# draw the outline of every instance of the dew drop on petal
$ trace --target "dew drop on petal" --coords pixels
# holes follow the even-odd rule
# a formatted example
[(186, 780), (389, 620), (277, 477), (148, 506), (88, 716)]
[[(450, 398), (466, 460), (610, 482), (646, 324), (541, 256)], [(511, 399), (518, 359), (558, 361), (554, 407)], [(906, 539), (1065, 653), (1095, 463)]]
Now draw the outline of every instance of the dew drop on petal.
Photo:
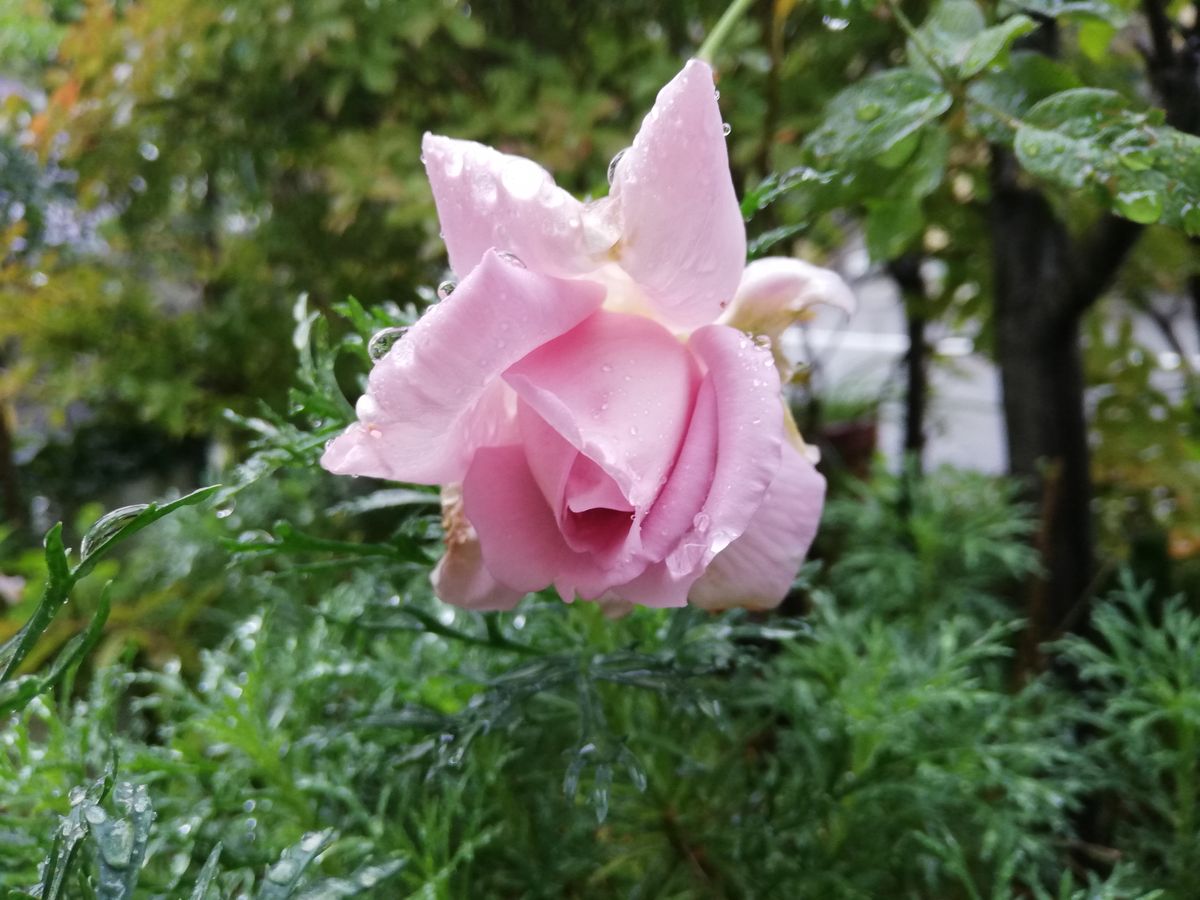
[(447, 280), (442, 282), (437, 286), (436, 293), (439, 300), (445, 300), (454, 291), (457, 286), (456, 282), (452, 280)]
[(529, 160), (517, 157), (509, 160), (505, 165), (501, 173), (501, 182), (506, 191), (517, 200), (528, 200), (538, 195), (546, 181), (546, 173), (540, 166)]
[(522, 269), (526, 268), (524, 262), (516, 255), (508, 251), (497, 251), (497, 257), (504, 262)]
[(397, 344), (407, 331), (405, 327), (391, 327), (382, 330), (373, 335), (368, 344), (368, 355), (373, 362), (379, 362)]
[(728, 137), (732, 131), (732, 127), (730, 123), (726, 122), (722, 124), (722, 132), (724, 136)]
[(607, 180), (610, 186), (614, 183), (618, 165), (627, 152), (628, 147), (619, 151), (612, 159), (609, 164), (607, 171)]

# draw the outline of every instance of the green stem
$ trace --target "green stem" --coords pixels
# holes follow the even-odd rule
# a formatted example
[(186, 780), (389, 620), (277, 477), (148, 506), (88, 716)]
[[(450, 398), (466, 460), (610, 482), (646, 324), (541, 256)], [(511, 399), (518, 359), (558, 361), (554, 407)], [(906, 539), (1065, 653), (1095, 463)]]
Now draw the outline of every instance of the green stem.
[(911, 41), (914, 49), (923, 57), (926, 62), (937, 74), (942, 84), (947, 86), (951, 84), (952, 80), (939, 64), (933, 50), (926, 44), (923, 36), (903, 11), (900, 6), (898, 0), (886, 0), (887, 5), (903, 31)]
[(716, 54), (732, 29), (753, 3), (753, 0), (732, 0), (697, 52), (696, 57), (712, 65)]

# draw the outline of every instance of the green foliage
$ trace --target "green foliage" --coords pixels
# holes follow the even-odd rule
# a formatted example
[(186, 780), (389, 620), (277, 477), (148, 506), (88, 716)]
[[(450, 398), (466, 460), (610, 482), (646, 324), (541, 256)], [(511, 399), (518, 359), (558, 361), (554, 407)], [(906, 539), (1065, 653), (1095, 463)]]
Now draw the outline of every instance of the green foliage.
[(1200, 618), (1181, 596), (1157, 603), (1152, 585), (1138, 585), (1125, 576), (1119, 589), (1093, 615), (1096, 639), (1069, 638), (1056, 648), (1078, 671), (1091, 701), (1087, 721), (1097, 734), (1089, 753), (1100, 770), (1112, 803), (1133, 803), (1118, 827), (1123, 843), (1176, 897), (1192, 896), (1200, 887), (1193, 861), (1200, 850), (1200, 675)]
[(35, 697), (57, 686), (72, 669), (94, 646), (109, 614), (110, 604), (107, 593), (102, 595), (100, 605), (86, 629), (67, 644), (45, 674), (16, 677), (18, 670), (69, 598), (76, 583), (87, 576), (116, 544), (180, 508), (202, 502), (213, 494), (216, 487), (199, 490), (179, 499), (162, 505), (146, 504), (118, 509), (100, 518), (84, 536), (80, 546), (78, 564), (72, 566), (63, 543), (61, 522), (49, 531), (45, 539), (46, 584), (40, 600), (26, 623), (0, 646), (0, 717), (20, 711)]
[(1054, 94), (1031, 107), (1017, 131), (1014, 143), (1017, 157), (1029, 171), (1069, 188), (1081, 189), (1089, 186), (1121, 215), (1141, 224), (1163, 223), (1183, 228), (1189, 234), (1200, 235), (1200, 139), (1161, 125), (1154, 116), (1135, 113), (1121, 96), (1111, 91), (1081, 88)]

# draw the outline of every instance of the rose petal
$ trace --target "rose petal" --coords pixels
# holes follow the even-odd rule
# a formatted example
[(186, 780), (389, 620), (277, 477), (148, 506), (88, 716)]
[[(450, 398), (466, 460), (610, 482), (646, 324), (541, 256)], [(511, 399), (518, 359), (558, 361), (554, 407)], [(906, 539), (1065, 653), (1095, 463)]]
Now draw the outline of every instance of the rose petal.
[(431, 580), (435, 594), (444, 602), (464, 608), (476, 610), (505, 610), (513, 608), (525, 595), (521, 592), (512, 590), (499, 584), (484, 565), (477, 534), (466, 518), (463, 506), (461, 485), (453, 484), (442, 488), (443, 527), (445, 534), (445, 552), (431, 573)]
[(731, 177), (722, 120), (715, 96), (712, 72), (707, 64), (693, 59), (661, 92), (633, 142), (616, 166), (611, 196), (621, 221), (621, 241), (614, 250), (619, 262), (646, 294), (657, 313), (672, 326), (690, 328), (714, 321), (734, 295), (746, 258), (745, 230)]
[(742, 535), (714, 558), (704, 574), (691, 589), (689, 600), (692, 604), (714, 610), (730, 608), (768, 609), (777, 606), (785, 597), (818, 529), (825, 491), (825, 481), (804, 455), (790, 444), (785, 444), (780, 473), (770, 488), (762, 505)]
[(531, 472), (522, 446), (510, 445), (477, 450), (463, 483), (464, 508), (468, 519), (477, 532), (485, 565), (498, 582), (514, 590), (529, 592), (539, 590), (549, 585), (575, 554), (565, 545), (552, 511), (542, 494)]
[(746, 266), (732, 304), (721, 317), (720, 321), (752, 334), (763, 334), (775, 339), (788, 327), (798, 320), (809, 307), (819, 304), (834, 307), (848, 316), (856, 309), (856, 299), (852, 291), (838, 273), (797, 259), (780, 257), (770, 257), (753, 261)]
[(422, 153), (453, 271), (462, 278), (472, 270), (491, 247), (514, 254), (532, 269), (549, 275), (568, 276), (587, 272), (595, 265), (585, 248), (584, 205), (555, 184), (550, 174), (537, 164), (523, 157), (505, 154), (479, 143), (426, 134), (422, 142)]
[(700, 515), (708, 517), (695, 527), (702, 533), (707, 529), (712, 554), (717, 554), (742, 533), (762, 502), (766, 492), (778, 473), (784, 441), (784, 428), (780, 380), (769, 351), (751, 341), (741, 332), (723, 325), (710, 325), (697, 330), (690, 339), (689, 346), (705, 367), (715, 391), (718, 449), (712, 484)]
[[(637, 551), (638, 543), (633, 531), (633, 507), (610, 476), (571, 444), (528, 405), (521, 401), (518, 416), (521, 438), (532, 474), (551, 510), (567, 545), (573, 550), (601, 556), (594, 561), (601, 567), (615, 563), (611, 557), (624, 552), (628, 555)], [(617, 517), (606, 513), (621, 513)]]
[(614, 595), (647, 606), (681, 606), (687, 601), (691, 588), (713, 558), (743, 534), (763, 503), (769, 488), (778, 475), (784, 438), (784, 419), (778, 375), (769, 353), (732, 328), (714, 324), (695, 331), (689, 345), (706, 369), (689, 432), (674, 471), (642, 529), (642, 540), (648, 557), (662, 551), (662, 540), (674, 544), (662, 562), (650, 564), (639, 576), (613, 590)]
[(644, 317), (600, 311), (563, 336), (536, 349), (505, 372), (504, 377), (522, 399), (570, 443), (608, 472), (635, 509), (647, 509), (662, 487), (686, 431), (700, 375), (693, 357), (664, 327)]
[(485, 566), (501, 585), (522, 592), (539, 590), (553, 583), (563, 600), (570, 601), (578, 595), (586, 599), (594, 599), (606, 593), (613, 584), (628, 580), (642, 565), (638, 560), (623, 560), (616, 566), (601, 565), (591, 553), (577, 553), (567, 545), (551, 508), (543, 496), (520, 445), (484, 448), (476, 452), (463, 485), (464, 509), (478, 536)]
[(432, 484), (461, 481), (476, 447), (504, 442), (516, 407), (498, 375), (532, 350), (569, 331), (601, 305), (603, 289), (586, 282), (560, 280), (535, 273), (489, 252), (448, 298), (432, 307), (371, 371), (367, 395), (358, 405), (359, 420), (331, 443), (322, 458), (322, 465), (332, 472)]
[(481, 611), (510, 610), (520, 602), (526, 593), (507, 588), (496, 581), (484, 564), (481, 548), (477, 537), (448, 547), (443, 556), (432, 571), (430, 576), (435, 594), (442, 601), (462, 608)]

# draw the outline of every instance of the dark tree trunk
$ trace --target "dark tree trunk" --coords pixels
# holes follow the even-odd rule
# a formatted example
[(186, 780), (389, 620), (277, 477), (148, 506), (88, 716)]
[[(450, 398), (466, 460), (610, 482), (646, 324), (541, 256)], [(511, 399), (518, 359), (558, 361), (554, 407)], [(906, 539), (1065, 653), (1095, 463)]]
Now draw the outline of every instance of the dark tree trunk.
[(900, 290), (906, 317), (909, 346), (905, 359), (906, 390), (905, 395), (904, 447), (910, 472), (918, 476), (923, 470), (923, 454), (926, 443), (925, 422), (928, 403), (928, 364), (929, 354), (926, 340), (925, 289), (920, 273), (920, 258), (908, 254), (889, 263), (889, 271)]
[(1064, 308), (1064, 299), (1072, 293), (1071, 241), (1065, 229), (1041, 194), (1018, 184), (1012, 157), (997, 151), (993, 168), (993, 197), (990, 211), (994, 261), (996, 355), (1001, 375), (1010, 472), (1020, 478), (1043, 513), (1039, 540), (1046, 576), (1032, 588), (1027, 614), (1030, 621), (1018, 666), (1023, 672), (1037, 666), (1036, 648), (1065, 622), (1087, 591), (1093, 575), (1090, 472), (1086, 422), (1083, 404), (1084, 381), (1079, 340), (1079, 311)]

